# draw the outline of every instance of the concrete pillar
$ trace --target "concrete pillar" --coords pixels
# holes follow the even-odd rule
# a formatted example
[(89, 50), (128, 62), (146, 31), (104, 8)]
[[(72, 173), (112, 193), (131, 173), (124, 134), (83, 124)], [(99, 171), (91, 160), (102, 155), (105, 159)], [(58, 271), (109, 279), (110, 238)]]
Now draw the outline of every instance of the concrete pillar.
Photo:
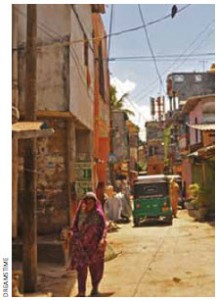
[(74, 216), (76, 209), (77, 205), (75, 188), (76, 176), (76, 129), (75, 124), (73, 120), (69, 120), (67, 126), (67, 161), (68, 181), (68, 194), (69, 212), (68, 216), (69, 222), (68, 220), (69, 225), (71, 225), (73, 216)]
[[(12, 145), (12, 237), (15, 238), (17, 237), (18, 217), (18, 140), (15, 138), (13, 138)], [(17, 108), (18, 108), (18, 73), (18, 52), (17, 48), (18, 42), (18, 16), (15, 10), (15, 5), (12, 5), (12, 46), (14, 50), (12, 52), (12, 105)]]
[(17, 138), (13, 138), (12, 143), (12, 237), (15, 238), (17, 237), (18, 219), (18, 142)]

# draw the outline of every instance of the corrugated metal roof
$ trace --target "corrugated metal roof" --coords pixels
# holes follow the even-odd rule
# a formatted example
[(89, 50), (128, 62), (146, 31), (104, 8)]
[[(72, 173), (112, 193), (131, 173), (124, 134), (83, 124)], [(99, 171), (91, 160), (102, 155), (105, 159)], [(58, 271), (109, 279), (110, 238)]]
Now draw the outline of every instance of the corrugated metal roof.
[(191, 128), (203, 131), (215, 131), (215, 124), (188, 124), (187, 122), (187, 126), (191, 127)]

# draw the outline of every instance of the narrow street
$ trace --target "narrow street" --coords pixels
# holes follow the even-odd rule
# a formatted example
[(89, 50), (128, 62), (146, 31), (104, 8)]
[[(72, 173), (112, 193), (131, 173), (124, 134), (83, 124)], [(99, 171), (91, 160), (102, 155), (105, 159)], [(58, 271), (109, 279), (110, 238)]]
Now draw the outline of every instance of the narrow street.
[[(214, 297), (215, 289), (215, 173), (215, 6), (209, 3), (204, 5), (184, 4), (93, 4), (88, 2), (84, 4), (11, 4), (8, 20), (11, 20), (11, 51), (10, 60), (12, 75), (10, 80), (12, 92), (11, 107), (6, 109), (11, 115), (1, 124), (12, 123), (10, 135), (10, 143), (4, 145), (10, 161), (3, 159), (1, 169), (8, 170), (9, 162), (13, 163), (11, 175), (2, 174), (2, 179), (11, 178), (8, 189), (2, 180), (3, 192), (12, 191), (6, 198), (9, 205), (7, 212), (3, 201), (2, 219), (10, 214), (0, 236), (3, 241), (0, 254), (3, 265), (3, 297), (69, 297), (91, 295), (106, 297)], [(105, 247), (106, 224), (108, 225), (107, 248), (105, 255), (105, 270), (103, 270), (103, 258)], [(93, 280), (93, 291), (89, 275), (86, 289), (86, 265), (90, 270)], [(142, 218), (154, 218), (154, 222), (143, 223)], [(166, 224), (156, 222), (157, 217), (166, 220)], [(10, 237), (11, 245), (5, 242)], [(76, 285), (79, 277), (79, 291)]]
[[(131, 224), (122, 224), (120, 229), (116, 232), (108, 234), (108, 241), (118, 255), (115, 259), (108, 261), (105, 265), (105, 273), (100, 289), (104, 296), (108, 295), (112, 297), (214, 297), (214, 224), (196, 222), (188, 216), (186, 210), (182, 210), (174, 221), (172, 226), (167, 226), (154, 223), (135, 228)], [(76, 285), (71, 292), (71, 297), (76, 294)], [(87, 295), (90, 291), (90, 282), (88, 282), (88, 288)]]

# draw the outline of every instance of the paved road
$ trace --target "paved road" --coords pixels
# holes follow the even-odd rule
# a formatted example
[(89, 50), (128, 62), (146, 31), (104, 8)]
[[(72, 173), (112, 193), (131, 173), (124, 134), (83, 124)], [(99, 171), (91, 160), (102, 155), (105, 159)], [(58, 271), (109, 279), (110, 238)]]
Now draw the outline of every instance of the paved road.
[[(101, 292), (113, 297), (207, 297), (214, 296), (214, 275), (215, 271), (214, 262), (214, 226), (210, 224), (196, 222), (188, 216), (186, 211), (179, 211), (179, 216), (174, 221), (172, 226), (168, 226), (156, 224), (149, 224), (135, 229), (132, 224), (122, 225), (118, 232), (108, 234), (108, 240), (115, 252), (120, 253), (116, 258), (105, 263), (105, 274), (100, 288)], [(72, 289), (71, 296), (76, 293), (76, 289)], [(90, 290), (90, 283), (88, 279), (88, 293)]]

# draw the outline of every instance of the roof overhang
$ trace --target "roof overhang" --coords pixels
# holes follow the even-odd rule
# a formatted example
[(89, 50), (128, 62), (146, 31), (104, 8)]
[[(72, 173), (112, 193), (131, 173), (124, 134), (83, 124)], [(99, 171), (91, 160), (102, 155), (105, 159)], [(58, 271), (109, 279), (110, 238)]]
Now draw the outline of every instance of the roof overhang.
[(213, 157), (214, 157), (215, 153), (215, 145), (212, 145), (205, 147), (198, 149), (198, 150), (187, 155), (187, 157), (198, 157), (206, 159)]
[(192, 124), (186, 123), (186, 124), (188, 127), (202, 131), (215, 131), (215, 124)]
[(215, 96), (214, 94), (210, 94), (208, 95), (204, 95), (196, 96), (188, 98), (184, 106), (183, 107), (182, 112), (184, 113), (188, 113), (193, 110), (193, 109), (199, 102), (203, 100), (204, 101), (215, 101)]
[(54, 133), (54, 129), (52, 128), (42, 128), (43, 122), (39, 122), (35, 121), (36, 122), (17, 122), (13, 124), (12, 125), (12, 138), (23, 139), (38, 138), (43, 137), (47, 137), (53, 134)]

